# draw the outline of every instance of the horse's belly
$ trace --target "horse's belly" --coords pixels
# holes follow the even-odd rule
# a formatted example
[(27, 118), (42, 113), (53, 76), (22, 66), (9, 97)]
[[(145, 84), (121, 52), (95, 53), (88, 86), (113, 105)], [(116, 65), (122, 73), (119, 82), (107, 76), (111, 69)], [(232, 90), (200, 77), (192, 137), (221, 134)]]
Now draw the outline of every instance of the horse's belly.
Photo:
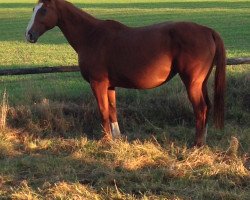
[(121, 69), (119, 74), (121, 78), (118, 81), (118, 85), (122, 87), (128, 88), (147, 89), (153, 88), (158, 86), (162, 84), (168, 80), (171, 70), (171, 60), (168, 56), (164, 56), (149, 64), (144, 66), (137, 66), (127, 67), (125, 71)]
[(151, 71), (138, 73), (137, 77), (129, 81), (133, 84), (135, 88), (142, 89), (148, 89), (156, 87), (163, 84), (168, 78), (171, 70), (169, 69), (171, 68), (164, 67), (166, 68), (159, 69), (155, 71)]

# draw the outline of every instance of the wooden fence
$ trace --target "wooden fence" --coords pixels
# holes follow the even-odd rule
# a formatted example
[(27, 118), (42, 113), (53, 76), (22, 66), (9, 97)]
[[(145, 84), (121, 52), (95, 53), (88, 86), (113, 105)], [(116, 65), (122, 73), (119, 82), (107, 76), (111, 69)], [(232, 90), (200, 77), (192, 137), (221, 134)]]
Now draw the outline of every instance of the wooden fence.
[[(10, 69), (6, 69), (0, 70), (0, 76), (17, 75), (33, 74), (50, 73), (56, 73), (71, 72), (75, 72), (80, 71), (79, 67), (77, 66), (58, 66), (54, 67), (44, 67), (28, 68)], [(231, 58), (227, 59), (227, 65), (235, 65), (250, 64), (250, 58)]]

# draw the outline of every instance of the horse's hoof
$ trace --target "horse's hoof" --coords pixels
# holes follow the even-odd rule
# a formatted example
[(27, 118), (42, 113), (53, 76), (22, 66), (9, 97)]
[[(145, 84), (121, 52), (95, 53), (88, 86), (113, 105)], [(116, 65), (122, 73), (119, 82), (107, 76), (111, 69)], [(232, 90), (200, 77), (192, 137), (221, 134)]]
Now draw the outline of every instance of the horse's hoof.
[(103, 144), (107, 144), (111, 142), (112, 142), (112, 136), (110, 135), (106, 135), (99, 141)]
[(192, 147), (200, 148), (205, 146), (206, 145), (202, 142), (195, 142), (193, 146)]
[(113, 134), (113, 138), (114, 140), (118, 140), (122, 139), (122, 135), (120, 134)]

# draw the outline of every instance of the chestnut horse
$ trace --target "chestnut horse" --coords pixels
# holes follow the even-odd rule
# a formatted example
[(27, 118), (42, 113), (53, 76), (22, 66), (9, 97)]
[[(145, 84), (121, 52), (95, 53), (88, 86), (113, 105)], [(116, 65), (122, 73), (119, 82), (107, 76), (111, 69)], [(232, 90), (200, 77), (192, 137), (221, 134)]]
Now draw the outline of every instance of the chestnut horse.
[(147, 89), (159, 86), (170, 80), (174, 75), (179, 74), (186, 87), (189, 99), (192, 104), (196, 121), (196, 128), (195, 145), (200, 146), (204, 145), (207, 128), (208, 114), (211, 107), (207, 90), (207, 81), (214, 65), (216, 64), (214, 94), (214, 122), (216, 127), (223, 128), (224, 122), (224, 101), (225, 79), (225, 51), (223, 42), (219, 34), (210, 28), (189, 22), (167, 22), (149, 26), (132, 28), (113, 20), (100, 20), (77, 8), (72, 4), (63, 0), (39, 0), (37, 5), (35, 6), (33, 14), (26, 31), (26, 38), (30, 43), (35, 43), (42, 34), (53, 27), (58, 26), (61, 30), (69, 43), (78, 54), (79, 65), (81, 73), (84, 79), (89, 82), (98, 104), (101, 117), (104, 136), (103, 137), (104, 141), (120, 137), (120, 132), (117, 120), (115, 87), (143, 89)]

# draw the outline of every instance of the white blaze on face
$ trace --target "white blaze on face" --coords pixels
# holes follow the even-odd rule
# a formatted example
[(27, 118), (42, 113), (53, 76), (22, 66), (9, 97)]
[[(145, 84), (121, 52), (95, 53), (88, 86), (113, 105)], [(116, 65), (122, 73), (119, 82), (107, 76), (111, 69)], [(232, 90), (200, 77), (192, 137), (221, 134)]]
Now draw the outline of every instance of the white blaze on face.
[(35, 18), (38, 11), (43, 5), (43, 3), (39, 3), (36, 7), (35, 5), (34, 11), (32, 15), (31, 20), (30, 20), (26, 30), (26, 37), (28, 40), (29, 35), (28, 37), (28, 32), (29, 32), (34, 23)]

